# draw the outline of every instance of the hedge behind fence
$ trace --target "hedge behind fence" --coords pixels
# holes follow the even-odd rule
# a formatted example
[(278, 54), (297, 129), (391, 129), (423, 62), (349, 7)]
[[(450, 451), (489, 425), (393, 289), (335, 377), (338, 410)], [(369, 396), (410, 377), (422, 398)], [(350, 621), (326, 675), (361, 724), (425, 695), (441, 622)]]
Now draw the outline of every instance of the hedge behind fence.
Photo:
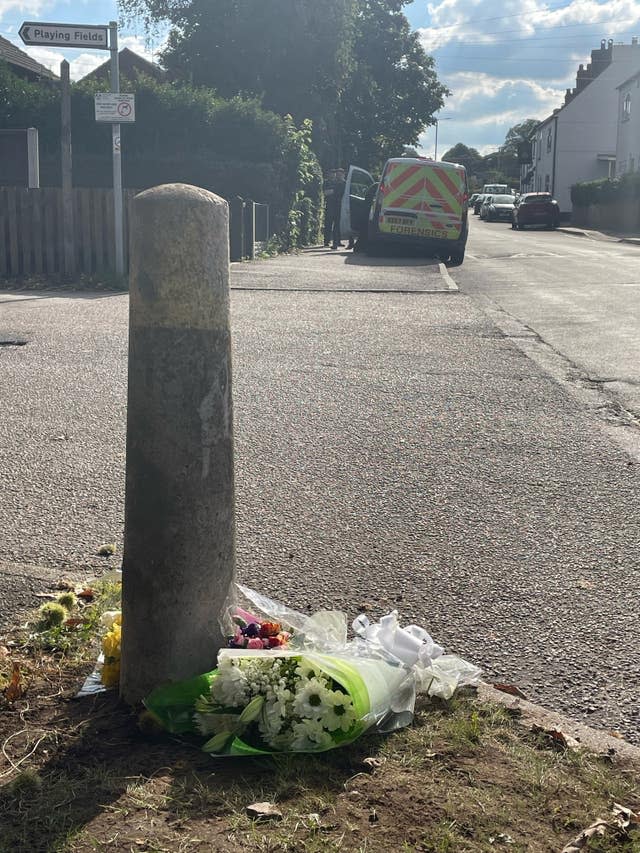
[[(162, 183), (185, 182), (204, 187), (228, 199), (237, 195), (271, 205), (271, 223), (285, 249), (315, 243), (318, 237), (322, 206), (322, 179), (317, 159), (311, 149), (311, 123), (305, 121), (299, 129), (289, 117), (282, 117), (262, 108), (257, 99), (222, 99), (210, 90), (158, 82), (138, 75), (134, 80), (122, 80), (121, 90), (136, 93), (136, 123), (121, 126), (123, 151), (123, 182), (126, 187), (142, 189)], [(38, 127), (40, 138), (42, 186), (60, 186), (60, 91), (58, 85), (29, 83), (14, 76), (5, 64), (0, 63), (0, 126), (7, 128)], [(112, 184), (111, 141), (110, 125), (94, 122), (94, 92), (109, 89), (105, 82), (92, 81), (72, 86), (72, 127), (74, 186), (109, 188)]]

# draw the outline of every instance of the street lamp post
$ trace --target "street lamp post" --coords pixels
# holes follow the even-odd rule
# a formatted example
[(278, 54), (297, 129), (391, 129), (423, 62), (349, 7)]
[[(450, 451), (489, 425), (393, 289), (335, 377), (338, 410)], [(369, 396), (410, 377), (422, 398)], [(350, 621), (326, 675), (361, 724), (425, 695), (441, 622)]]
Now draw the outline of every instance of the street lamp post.
[(435, 129), (435, 133), (434, 156), (434, 160), (437, 160), (438, 138), (438, 126), (440, 121), (445, 120), (451, 120), (451, 117), (442, 117), (439, 119), (434, 117)]

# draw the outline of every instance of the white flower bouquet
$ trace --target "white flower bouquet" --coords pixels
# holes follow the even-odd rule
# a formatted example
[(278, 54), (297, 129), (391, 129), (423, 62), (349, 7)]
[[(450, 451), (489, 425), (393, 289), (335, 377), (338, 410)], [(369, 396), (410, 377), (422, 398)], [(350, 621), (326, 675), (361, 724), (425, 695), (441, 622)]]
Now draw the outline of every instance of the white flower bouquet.
[[(476, 680), (480, 670), (454, 656), (445, 656), (424, 630), (415, 626), (401, 629), (395, 611), (372, 626), (363, 615), (353, 623), (356, 639), (346, 642), (346, 617), (331, 610), (305, 617), (242, 586), (240, 590), (263, 610), (289, 626), (287, 647), (264, 648), (239, 646), (237, 630), (233, 626), (229, 648), (220, 651), (216, 671), (179, 683), (158, 688), (144, 701), (147, 708), (170, 732), (199, 734), (207, 739), (202, 749), (216, 755), (255, 755), (279, 752), (320, 752), (351, 742), (372, 725), (385, 732), (411, 723), (417, 690), (448, 697), (458, 683)], [(271, 624), (242, 610), (244, 625)]]

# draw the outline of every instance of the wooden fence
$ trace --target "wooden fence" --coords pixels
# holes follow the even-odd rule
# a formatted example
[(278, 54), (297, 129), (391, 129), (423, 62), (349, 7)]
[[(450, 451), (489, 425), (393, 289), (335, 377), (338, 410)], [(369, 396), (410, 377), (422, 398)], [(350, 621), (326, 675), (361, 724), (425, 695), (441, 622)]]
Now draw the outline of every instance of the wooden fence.
[[(0, 277), (14, 277), (65, 272), (64, 263), (62, 192), (61, 188), (28, 189), (0, 186)], [(73, 192), (75, 273), (80, 274), (94, 274), (115, 269), (113, 191), (108, 189), (76, 188)], [(137, 191), (124, 191), (125, 268), (128, 268), (129, 205)]]

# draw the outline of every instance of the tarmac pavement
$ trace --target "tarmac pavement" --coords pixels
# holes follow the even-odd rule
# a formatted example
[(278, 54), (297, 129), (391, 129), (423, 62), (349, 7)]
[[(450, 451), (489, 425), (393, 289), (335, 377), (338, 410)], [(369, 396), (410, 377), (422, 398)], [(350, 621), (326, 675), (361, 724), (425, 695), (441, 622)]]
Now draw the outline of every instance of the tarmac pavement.
[[(488, 679), (517, 683), (530, 699), (640, 743), (638, 582), (640, 545), (638, 460), (616, 445), (597, 418), (509, 340), (471, 298), (454, 290), (438, 263), (361, 258), (350, 253), (322, 251), (233, 267), (232, 311), (236, 445), (238, 573), (241, 580), (298, 608), (344, 607), (352, 617), (362, 608), (375, 617), (397, 607), (403, 619), (423, 624), (447, 649), (483, 666)], [(24, 337), (26, 346), (0, 346), (2, 405), (0, 412), (0, 588), (5, 626), (48, 576), (95, 571), (107, 562), (95, 553), (104, 541), (122, 542), (126, 364), (127, 296), (0, 295), (0, 339)]]

